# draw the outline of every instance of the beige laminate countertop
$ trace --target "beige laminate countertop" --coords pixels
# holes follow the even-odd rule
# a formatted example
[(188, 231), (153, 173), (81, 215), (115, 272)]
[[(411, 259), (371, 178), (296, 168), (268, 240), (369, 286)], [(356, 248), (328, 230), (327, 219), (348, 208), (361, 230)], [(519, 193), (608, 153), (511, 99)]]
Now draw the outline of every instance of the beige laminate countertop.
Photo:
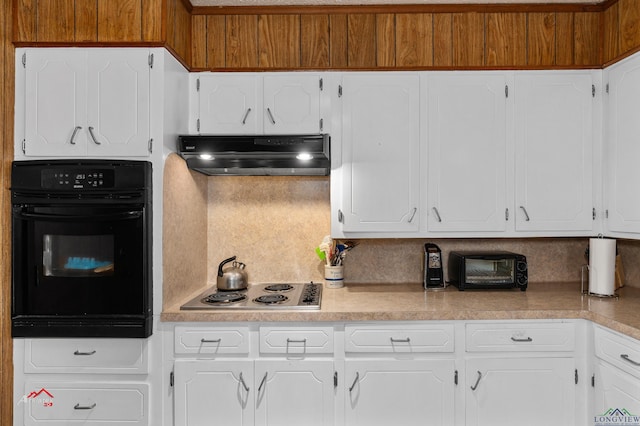
[(179, 306), (195, 295), (188, 296), (180, 303), (163, 311), (160, 320), (167, 322), (275, 322), (285, 321), (306, 322), (339, 321), (406, 321), (429, 320), (498, 320), (521, 319), (587, 319), (640, 340), (640, 289), (625, 287), (618, 290), (619, 298), (600, 298), (580, 294), (580, 283), (530, 283), (527, 291), (511, 290), (480, 290), (459, 292), (454, 286), (442, 291), (425, 291), (420, 283), (396, 284), (354, 284), (350, 283), (339, 289), (323, 289), (321, 310), (202, 310), (180, 311)]

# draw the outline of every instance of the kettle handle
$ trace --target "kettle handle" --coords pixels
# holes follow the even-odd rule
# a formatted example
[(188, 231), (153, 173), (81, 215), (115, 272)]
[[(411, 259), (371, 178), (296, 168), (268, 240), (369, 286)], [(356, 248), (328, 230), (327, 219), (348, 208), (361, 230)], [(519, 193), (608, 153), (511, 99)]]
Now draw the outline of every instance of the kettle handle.
[(222, 261), (219, 265), (218, 272), (218, 277), (222, 277), (223, 275), (223, 271), (222, 269), (224, 265), (230, 262), (235, 260), (237, 256), (232, 256), (234, 257), (231, 257)]

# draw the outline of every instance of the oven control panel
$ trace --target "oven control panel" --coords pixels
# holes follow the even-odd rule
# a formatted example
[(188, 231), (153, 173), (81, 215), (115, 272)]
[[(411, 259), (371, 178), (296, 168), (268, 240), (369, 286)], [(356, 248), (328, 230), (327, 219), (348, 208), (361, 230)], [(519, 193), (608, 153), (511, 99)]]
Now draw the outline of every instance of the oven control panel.
[(45, 169), (41, 171), (41, 183), (43, 189), (89, 189), (112, 188), (114, 185), (114, 171), (109, 169), (84, 169), (80, 170), (76, 169)]

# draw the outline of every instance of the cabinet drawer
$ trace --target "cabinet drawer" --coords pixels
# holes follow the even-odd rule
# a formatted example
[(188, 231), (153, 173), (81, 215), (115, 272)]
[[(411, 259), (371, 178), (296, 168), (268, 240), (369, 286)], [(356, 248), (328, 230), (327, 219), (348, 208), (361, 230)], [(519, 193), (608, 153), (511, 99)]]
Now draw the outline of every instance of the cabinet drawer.
[(466, 351), (471, 352), (506, 352), (556, 351), (573, 351), (575, 346), (575, 328), (573, 323), (514, 323), (466, 324)]
[(267, 353), (296, 354), (316, 354), (320, 353), (327, 354), (333, 353), (334, 348), (333, 333), (333, 327), (309, 327), (301, 328), (293, 327), (289, 328), (283, 327), (261, 327), (259, 332), (260, 338), (260, 353)]
[(174, 346), (175, 353), (190, 354), (249, 354), (249, 327), (200, 327), (176, 326)]
[(108, 374), (147, 374), (148, 368), (147, 339), (28, 339), (25, 343), (25, 373), (75, 373)]
[(640, 377), (640, 341), (624, 336), (603, 328), (596, 326), (594, 330), (595, 353), (597, 357), (635, 376)]
[(454, 351), (454, 328), (452, 324), (439, 324), (435, 325), (389, 325), (377, 326), (373, 325), (367, 326), (345, 326), (345, 352), (400, 352), (404, 353), (419, 352), (436, 352), (445, 353)]
[(49, 381), (37, 382), (25, 383), (25, 394), (23, 398), (25, 414), (25, 425), (46, 425), (81, 424), (86, 426), (111, 424), (148, 425), (149, 411), (149, 385), (140, 383), (53, 383)]

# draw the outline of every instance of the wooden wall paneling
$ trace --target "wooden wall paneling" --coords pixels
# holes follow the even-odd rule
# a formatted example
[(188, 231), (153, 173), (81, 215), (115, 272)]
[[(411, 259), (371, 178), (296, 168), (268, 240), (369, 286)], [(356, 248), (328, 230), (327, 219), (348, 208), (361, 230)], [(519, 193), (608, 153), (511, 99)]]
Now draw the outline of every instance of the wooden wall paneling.
[(620, 53), (624, 53), (637, 48), (640, 46), (640, 1), (636, 0), (620, 0), (618, 3), (619, 19), (620, 49)]
[(525, 13), (487, 13), (486, 18), (485, 55), (486, 53), (485, 65), (492, 66), (525, 66), (527, 57), (527, 22)]
[(208, 41), (209, 35), (206, 15), (195, 15), (191, 17), (191, 38), (192, 42), (191, 63), (191, 67), (198, 69), (203, 69), (207, 67)]
[(182, 0), (176, 0), (174, 29), (173, 48), (180, 58), (182, 58), (185, 63), (190, 63), (191, 59), (191, 15)]
[(556, 13), (556, 60), (555, 65), (562, 66), (574, 65), (574, 13), (562, 13)]
[(439, 67), (450, 67), (454, 65), (453, 50), (453, 15), (449, 13), (439, 13), (433, 15), (433, 65)]
[(348, 57), (348, 66), (356, 68), (361, 67), (367, 68), (370, 67), (376, 67), (376, 14), (348, 14), (348, 37), (347, 41)]
[(324, 14), (318, 15), (310, 15), (304, 14), (300, 16), (301, 35), (300, 48), (300, 65), (304, 68), (328, 68), (330, 65), (330, 33), (329, 16)]
[(225, 59), (226, 67), (231, 68), (254, 68), (258, 67), (257, 15), (230, 15), (226, 17), (226, 30), (225, 34), (226, 46)]
[(329, 16), (330, 34), (330, 66), (333, 68), (344, 68), (348, 66), (348, 19), (346, 14), (333, 14)]
[(578, 65), (597, 66), (602, 64), (601, 53), (602, 49), (599, 43), (601, 39), (601, 14), (597, 12), (582, 12), (574, 14), (574, 29), (575, 33), (574, 54), (574, 65)]
[(226, 55), (225, 35), (226, 21), (225, 16), (207, 16), (207, 33), (206, 46), (207, 68), (224, 68), (226, 65), (225, 61)]
[(376, 15), (375, 47), (376, 51), (376, 67), (394, 67), (396, 64), (396, 29), (395, 14), (382, 13)]
[(11, 226), (10, 213), (11, 209), (10, 198), (10, 178), (11, 162), (13, 158), (13, 121), (14, 99), (14, 48), (11, 41), (13, 34), (12, 0), (0, 0), (0, 174), (0, 312), (0, 390), (0, 426), (13, 426), (13, 371), (10, 308), (11, 292), (11, 274), (10, 267), (11, 251), (10, 230)]
[(166, 22), (164, 22), (164, 10), (163, 6), (164, 0), (142, 0), (141, 11), (142, 9), (142, 41), (159, 42), (166, 40)]
[[(15, 25), (13, 29), (13, 40), (18, 41), (27, 41), (36, 39), (36, 12), (37, 0), (15, 0)], [(3, 12), (10, 13), (11, 8)]]
[(74, 0), (49, 0), (47, 1), (38, 1), (36, 11), (37, 17), (36, 40), (40, 42), (72, 42), (75, 38), (75, 9), (75, 4)]
[(133, 42), (142, 40), (142, 0), (98, 0), (98, 42)]
[(300, 15), (288, 14), (286, 15), (258, 15), (258, 66), (261, 68), (300, 68)]
[(469, 67), (484, 66), (485, 51), (484, 29), (485, 13), (480, 13), (473, 12), (469, 13), (454, 13), (452, 22), (453, 28), (453, 65), (461, 67)]
[(555, 50), (556, 44), (555, 40), (556, 34), (556, 17), (555, 13), (527, 13), (527, 65), (534, 66), (553, 66), (555, 63)]
[(604, 11), (603, 16), (604, 33), (603, 34), (603, 59), (605, 63), (612, 60), (621, 54), (619, 38), (620, 33), (619, 8), (619, 3), (617, 2)]
[(429, 13), (421, 13), (417, 14), (396, 14), (396, 65), (400, 67), (424, 67), (433, 65), (433, 15)]
[(75, 33), (74, 42), (96, 42), (98, 37), (97, 30), (97, 0), (75, 0), (75, 19), (74, 21)]

